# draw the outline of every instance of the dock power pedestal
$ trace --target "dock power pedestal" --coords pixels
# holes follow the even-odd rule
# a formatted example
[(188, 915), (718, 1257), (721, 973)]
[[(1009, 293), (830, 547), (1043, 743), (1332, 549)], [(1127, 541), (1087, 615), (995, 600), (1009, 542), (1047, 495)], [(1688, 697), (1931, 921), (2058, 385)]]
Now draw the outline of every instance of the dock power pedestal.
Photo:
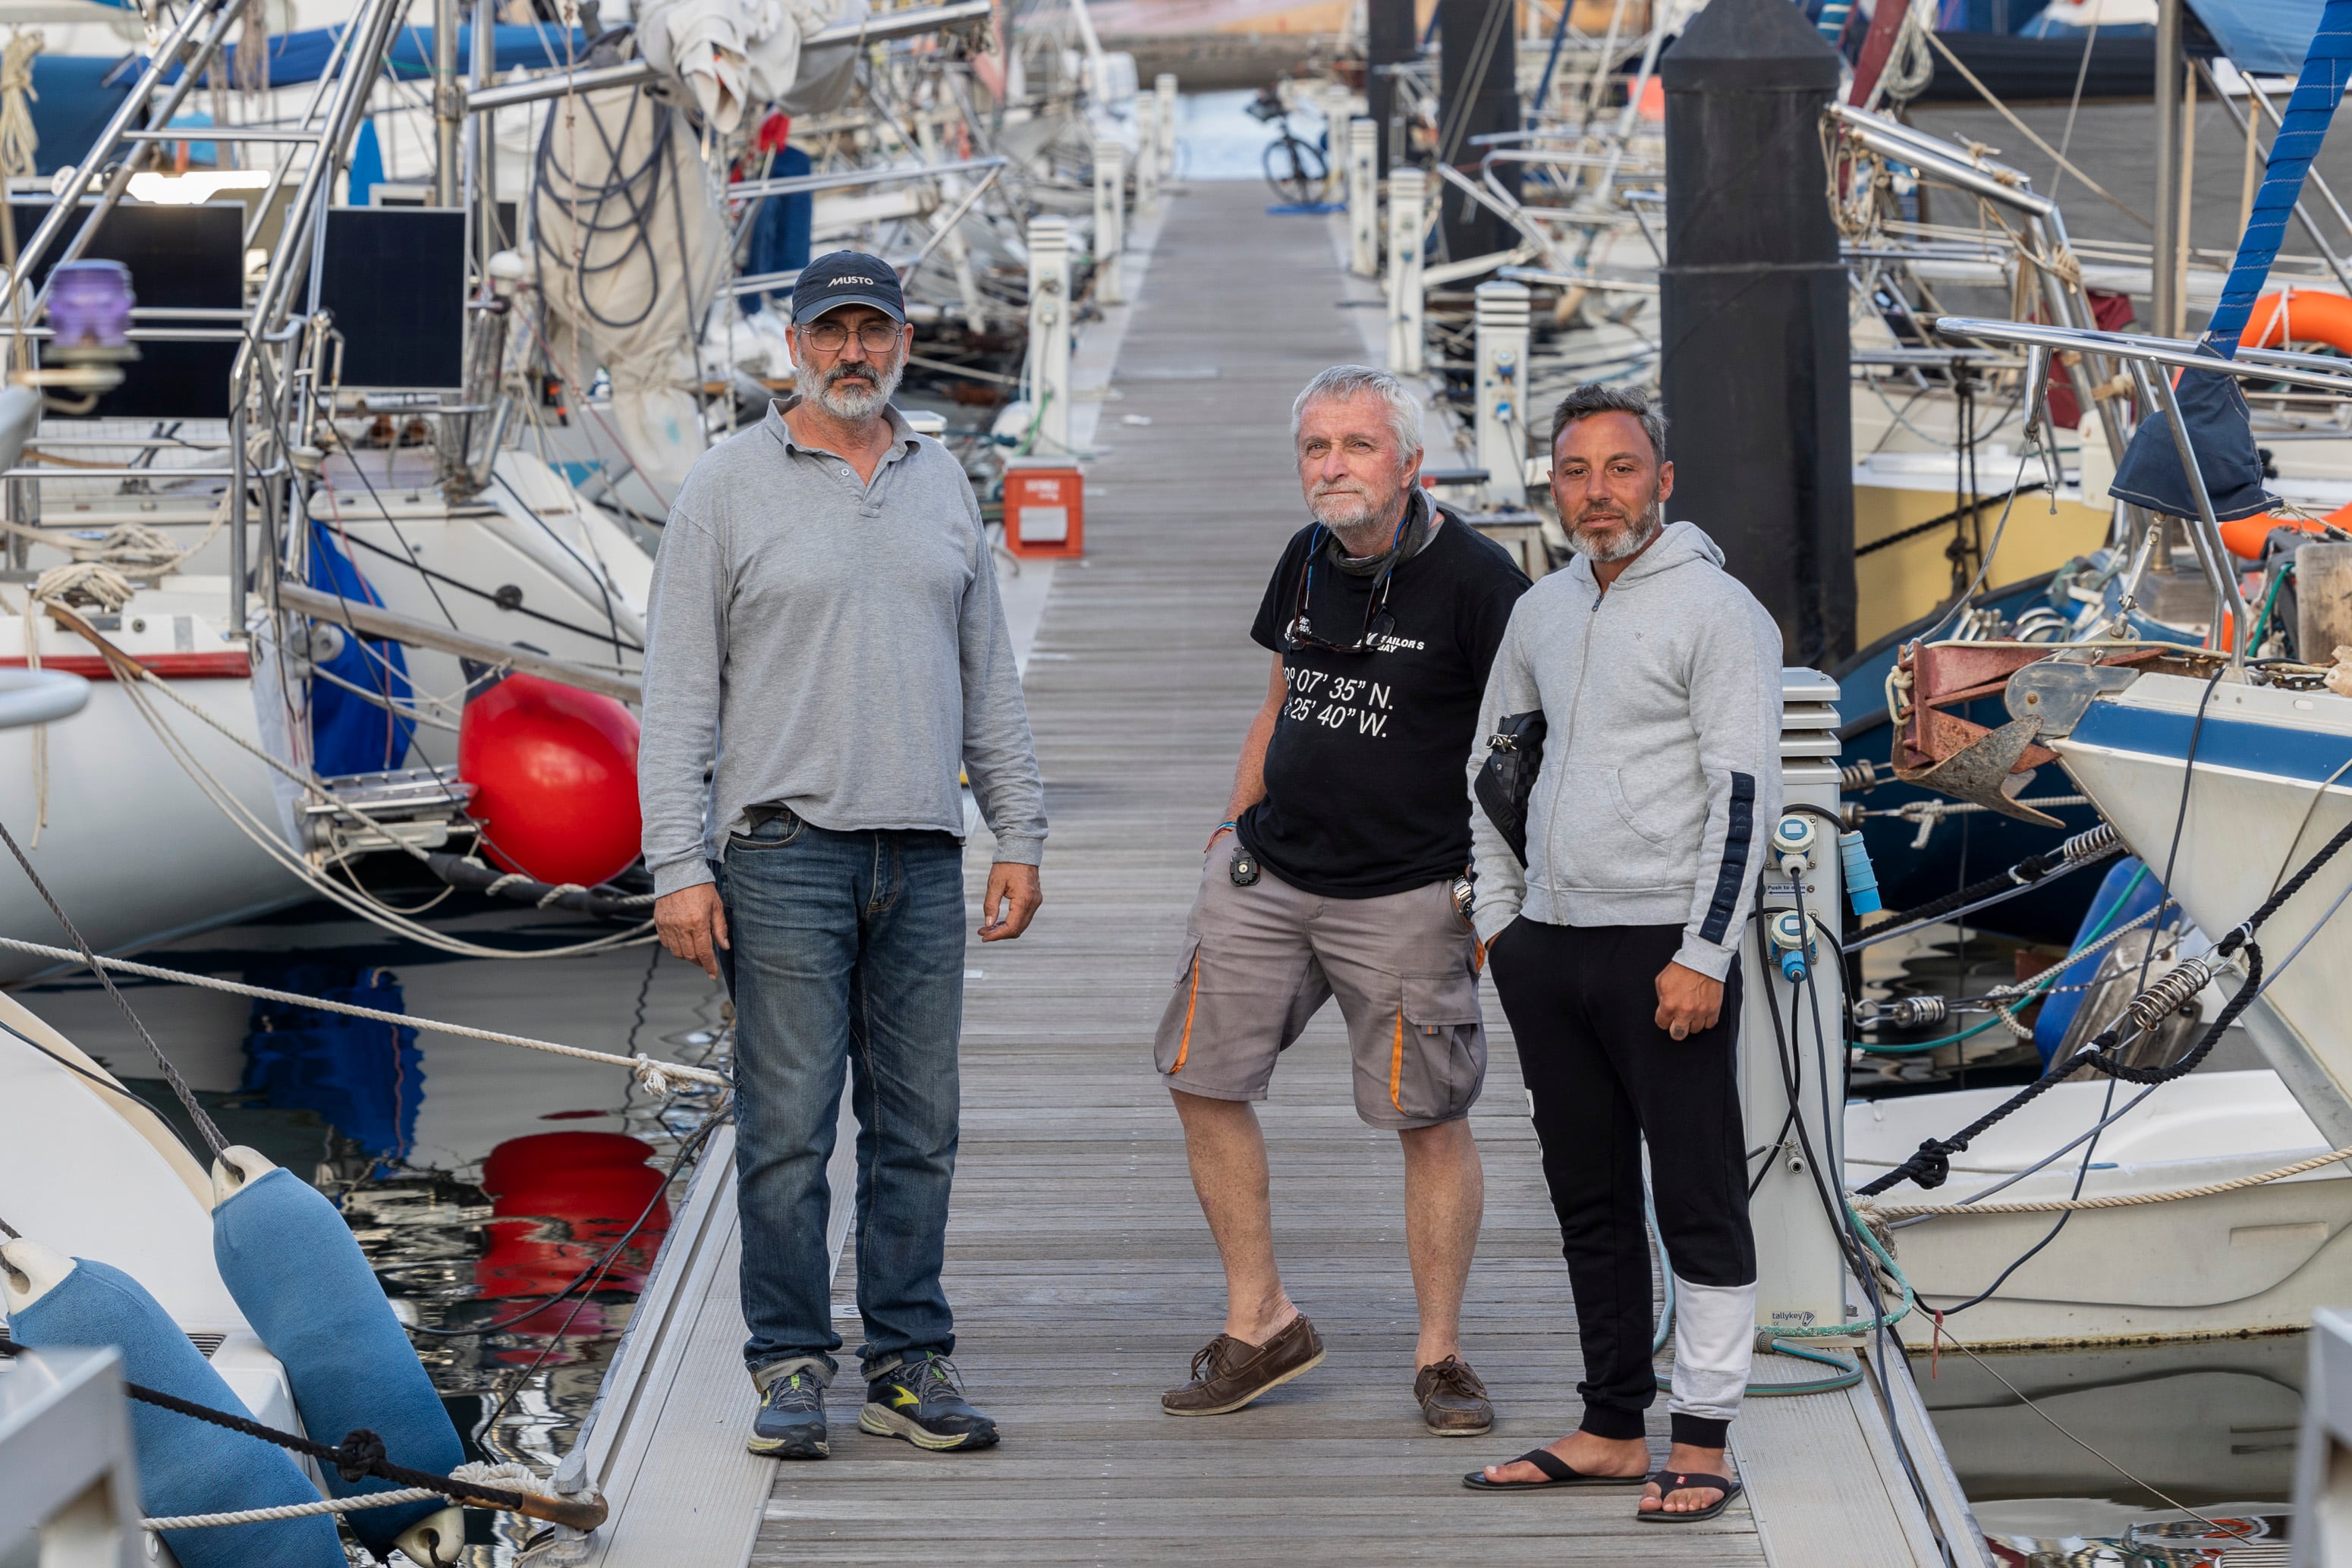
[[(1833, 1217), (1843, 1204), (1843, 1135), (1847, 1073), (1842, 959), (1837, 683), (1817, 670), (1793, 667), (1782, 671), (1783, 714), (1780, 747), (1784, 802), (1780, 819), (1754, 823), (1758, 871), (1764, 876), (1756, 915), (1742, 937), (1739, 1061), (1744, 1128), (1753, 1194), (1749, 1205), (1759, 1262), (1758, 1327), (1789, 1330), (1855, 1321), (1869, 1314), (1846, 1266)], [(1796, 1116), (1791, 1118), (1790, 1083), (1796, 1084)]]

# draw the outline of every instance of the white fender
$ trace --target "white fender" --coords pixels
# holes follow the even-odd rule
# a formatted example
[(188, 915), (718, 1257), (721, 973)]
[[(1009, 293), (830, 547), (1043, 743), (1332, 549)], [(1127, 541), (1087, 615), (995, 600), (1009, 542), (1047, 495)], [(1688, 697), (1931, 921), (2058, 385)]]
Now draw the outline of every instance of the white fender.
[(395, 1548), (421, 1568), (455, 1568), (464, 1554), (465, 1531), (462, 1509), (453, 1505), (418, 1521), (395, 1538)]
[(0, 1303), (12, 1317), (31, 1306), (68, 1278), (77, 1267), (76, 1260), (38, 1242), (21, 1238), (0, 1243)]
[(257, 1180), (278, 1168), (274, 1163), (248, 1145), (231, 1145), (223, 1150), (211, 1167), (212, 1206), (215, 1208), (248, 1183)]

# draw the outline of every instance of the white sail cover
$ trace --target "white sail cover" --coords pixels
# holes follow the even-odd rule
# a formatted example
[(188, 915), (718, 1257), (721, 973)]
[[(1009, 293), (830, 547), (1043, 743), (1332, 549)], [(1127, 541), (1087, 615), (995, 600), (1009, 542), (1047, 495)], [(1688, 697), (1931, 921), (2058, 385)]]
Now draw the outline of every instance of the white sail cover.
[(614, 432), (643, 477), (666, 505), (708, 443), (694, 394), (701, 380), (693, 348), (728, 265), (728, 235), (686, 115), (640, 88), (605, 89), (562, 100), (547, 118), (533, 187), (535, 242), (530, 259), (551, 320), (551, 348), (558, 371), (583, 390), (600, 362), (611, 378)]
[(663, 78), (684, 88), (704, 120), (722, 134), (735, 131), (748, 113), (772, 104), (790, 115), (814, 112), (835, 107), (848, 85), (857, 53), (854, 41), (805, 50), (803, 37), (828, 26), (863, 21), (868, 14), (867, 0), (650, 0), (637, 10), (637, 38), (641, 52)]

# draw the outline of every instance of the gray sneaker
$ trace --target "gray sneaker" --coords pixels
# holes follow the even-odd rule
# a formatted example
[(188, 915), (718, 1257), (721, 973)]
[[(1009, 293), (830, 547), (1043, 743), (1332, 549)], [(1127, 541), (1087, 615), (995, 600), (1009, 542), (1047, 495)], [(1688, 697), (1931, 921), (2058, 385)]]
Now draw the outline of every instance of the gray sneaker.
[(820, 1459), (828, 1457), (828, 1436), (824, 1403), (824, 1386), (805, 1369), (797, 1369), (771, 1382), (762, 1394), (748, 1448), (753, 1453), (784, 1459)]
[(964, 1396), (959, 1375), (948, 1357), (928, 1354), (910, 1359), (886, 1375), (869, 1382), (867, 1398), (859, 1417), (860, 1429), (875, 1435), (899, 1437), (921, 1448), (934, 1451), (979, 1449), (995, 1445), (1000, 1437), (992, 1420), (970, 1404)]

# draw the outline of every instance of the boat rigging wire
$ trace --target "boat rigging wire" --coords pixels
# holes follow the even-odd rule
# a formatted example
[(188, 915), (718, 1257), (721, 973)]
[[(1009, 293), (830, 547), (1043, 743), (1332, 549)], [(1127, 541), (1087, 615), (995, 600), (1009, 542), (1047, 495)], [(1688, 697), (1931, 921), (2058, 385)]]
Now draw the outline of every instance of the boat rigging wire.
[(2057, 848), (2030, 855), (2000, 873), (1926, 904), (1898, 914), (1861, 934), (1853, 943), (1842, 945), (1841, 951), (1847, 954), (2000, 903), (2087, 865), (2101, 863), (2122, 851), (2120, 837), (2111, 824), (2104, 822), (2068, 838)]
[(2017, 472), (2003, 501), (2002, 508), (1990, 543), (1983, 551), (1974, 578), (1964, 591), (1957, 596), (1937, 621), (1914, 641), (1921, 643), (1931, 642), (1959, 611), (1972, 601), (1983, 584), (1991, 564), (1996, 558), (2033, 448), (2029, 445), (2020, 455)]
[(1873, 1206), (1867, 1214), (1890, 1219), (1932, 1218), (1953, 1214), (2007, 1214), (2064, 1213), (2137, 1207), (2213, 1196), (2293, 1177), (2352, 1157), (2352, 1145), (2347, 1145), (2269, 1171), (2221, 1182), (2153, 1193), (2112, 1195), (2101, 1197), (1990, 1204), (1971, 1203)]
[(124, 1096), (154, 1114), (160, 1122), (202, 1166), (205, 1157), (158, 1107), (118, 1080), (92, 1072), (87, 1068), (26, 1035), (4, 1021), (0, 1021), (0, 1031), (16, 1040), (62, 1067), (108, 1092)]
[[(697, 1082), (724, 1089), (732, 1087), (731, 1079), (716, 1070), (655, 1059), (642, 1052), (627, 1056), (252, 985), (194, 972), (165, 968), (125, 959), (90, 956), (85, 961), (107, 970), (400, 1026), (576, 1058), (629, 1070), (651, 1093), (667, 1093), (669, 1079)], [(0, 936), (0, 947), (51, 958), (74, 959), (76, 952)]]
[(2238, 1541), (2249, 1540), (2246, 1531), (2210, 1518), (2185, 1505), (2162, 1490), (2140, 1479), (2043, 1411), (2036, 1401), (2018, 1389), (1966, 1343), (1956, 1339), (1955, 1346), (1982, 1368), (2030, 1410), (2063, 1437), (2092, 1454), (2118, 1475), (2181, 1512), (2186, 1513), (2219, 1535)]
[(4, 841), (45, 904), (74, 942), (78, 956), (96, 975), (106, 992), (113, 999), (154, 1059), (165, 1081), (192, 1120), (210, 1152), (216, 1157), (228, 1146), (226, 1137), (197, 1100), (193, 1092), (115, 985), (110, 976), (55, 897), (4, 822), (0, 821), (0, 841)]
[[(2352, 822), (2348, 822), (2245, 921), (2225, 935), (2209, 954), (2184, 962), (2134, 1000), (2126, 1013), (2074, 1054), (2052, 1063), (2041, 1078), (1951, 1137), (1926, 1140), (1906, 1161), (1857, 1190), (1860, 1197), (1874, 1197), (1907, 1178), (1928, 1189), (1940, 1185), (1948, 1173), (1948, 1155), (1967, 1149), (1969, 1141), (2084, 1066), (2119, 1080), (2155, 1087), (2191, 1072), (2264, 987), (2263, 955), (2254, 932), (2352, 840)], [(2131, 1024), (2130, 1038), (2137, 1039), (2147, 1027), (2147, 1012), (2179, 988), (2192, 969), (2200, 977), (2199, 988), (2228, 960), (2242, 951), (2246, 977), (2195, 1046), (2171, 1065), (2152, 1069), (2131, 1066), (2111, 1053), (2126, 1040), (2124, 1027)]]

